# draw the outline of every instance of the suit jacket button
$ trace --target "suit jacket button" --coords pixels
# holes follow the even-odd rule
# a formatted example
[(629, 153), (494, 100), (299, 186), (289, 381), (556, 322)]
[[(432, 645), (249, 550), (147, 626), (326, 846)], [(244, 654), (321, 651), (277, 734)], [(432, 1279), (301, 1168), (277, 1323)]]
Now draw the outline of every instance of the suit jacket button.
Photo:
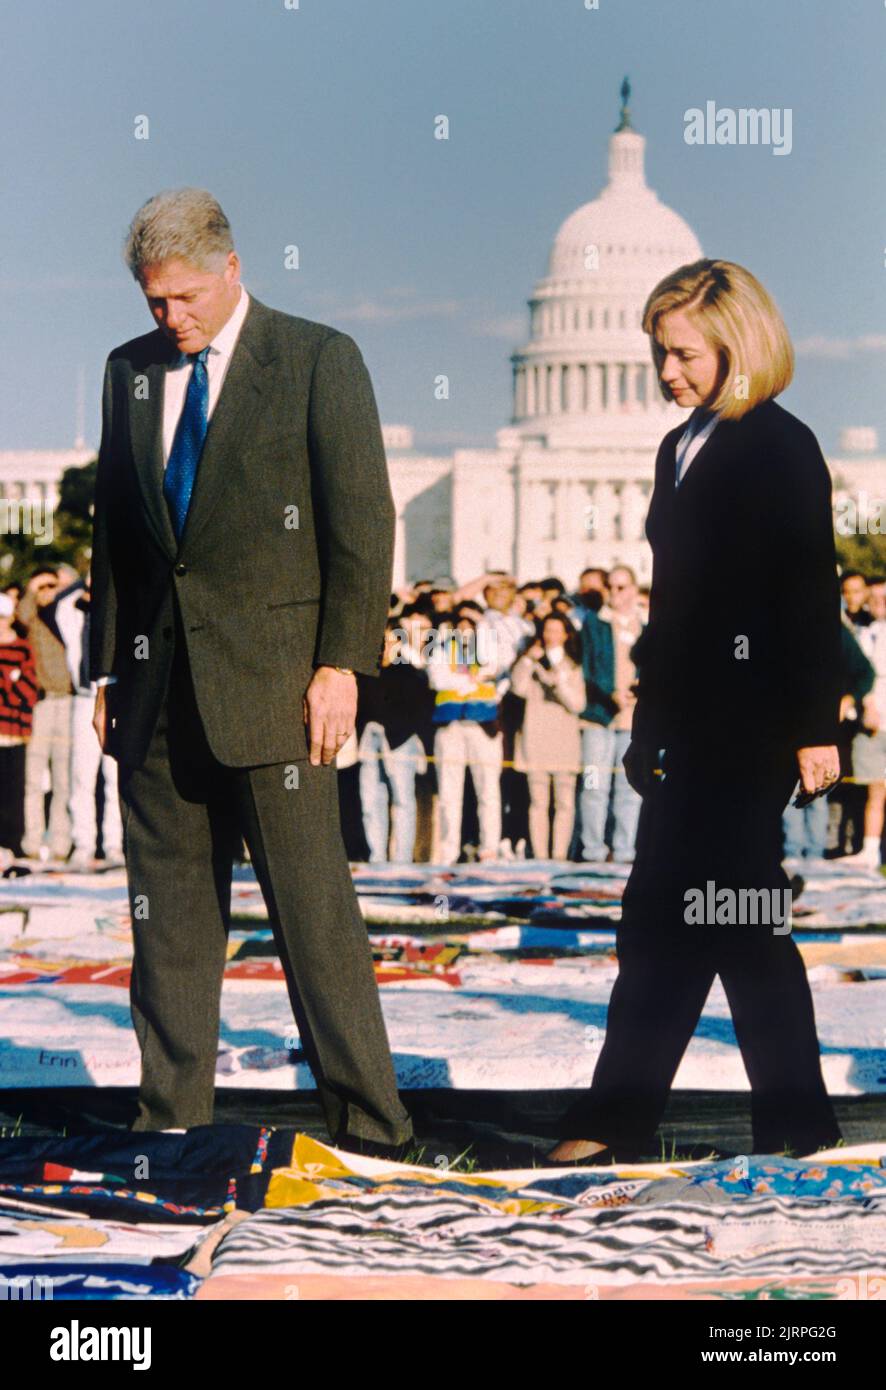
[(175, 565), (175, 573), (179, 575), (184, 575), (187, 571), (187, 566), (183, 563), (180, 562)]

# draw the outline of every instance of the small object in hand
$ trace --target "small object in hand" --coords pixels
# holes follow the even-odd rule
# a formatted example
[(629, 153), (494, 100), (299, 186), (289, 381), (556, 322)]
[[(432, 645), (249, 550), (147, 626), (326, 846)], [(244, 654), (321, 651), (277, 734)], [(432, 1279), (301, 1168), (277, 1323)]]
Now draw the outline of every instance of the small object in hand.
[(801, 789), (791, 804), (798, 809), (803, 809), (820, 796), (827, 795), (840, 779), (839, 775), (838, 777), (828, 779), (823, 786), (811, 792)]

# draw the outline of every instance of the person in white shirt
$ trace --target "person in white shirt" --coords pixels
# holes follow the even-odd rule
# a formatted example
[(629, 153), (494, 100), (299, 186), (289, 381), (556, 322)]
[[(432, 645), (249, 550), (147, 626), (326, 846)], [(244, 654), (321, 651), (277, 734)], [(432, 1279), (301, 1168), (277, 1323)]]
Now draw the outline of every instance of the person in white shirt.
[(486, 606), (478, 621), (477, 635), (480, 660), (487, 660), (494, 666), (496, 695), (499, 702), (499, 723), (501, 731), (503, 762), (500, 783), (501, 815), (501, 855), (506, 858), (521, 853), (521, 845), (525, 846), (527, 789), (524, 779), (513, 766), (516, 715), (520, 705), (511, 696), (511, 674), (515, 661), (536, 635), (536, 624), (519, 610), (525, 606), (518, 601), (516, 580), (510, 575), (492, 573), (482, 591)]
[(124, 862), (116, 759), (102, 751), (92, 726), (96, 684), (89, 679), (89, 616), (90, 596), (88, 580), (78, 580), (60, 594), (55, 605), (56, 624), (63, 640), (74, 692), (72, 702), (71, 735), (70, 812), (73, 850), (69, 863), (70, 869), (87, 870), (94, 868), (97, 840), (96, 779), (101, 768), (104, 796), (102, 835), (105, 867), (122, 866)]
[(478, 648), (487, 653), (486, 658), (496, 669), (496, 685), (499, 697), (509, 689), (511, 669), (524, 647), (536, 635), (533, 622), (513, 610), (517, 592), (516, 582), (507, 575), (493, 579), (482, 591), (486, 606), (478, 623)]

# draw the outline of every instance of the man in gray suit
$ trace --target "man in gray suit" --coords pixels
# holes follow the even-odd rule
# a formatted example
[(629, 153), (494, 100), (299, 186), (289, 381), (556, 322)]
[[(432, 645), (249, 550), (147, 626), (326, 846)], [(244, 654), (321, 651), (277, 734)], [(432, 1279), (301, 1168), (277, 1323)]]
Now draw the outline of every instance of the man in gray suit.
[(99, 684), (94, 723), (101, 745), (116, 758), (134, 939), (131, 1006), (142, 1062), (136, 1131), (211, 1123), (234, 853), (245, 837), (274, 931), (303, 1050), (315, 1079), (331, 1137), (345, 1147), (387, 1153), (412, 1137), (411, 1121), (398, 1096), (368, 943), (340, 833), (335, 756), (355, 726), (356, 672), (378, 673), (390, 592), (394, 513), (373, 387), (356, 342), (330, 327), (269, 308), (245, 292), (227, 218), (214, 198), (200, 189), (160, 193), (138, 210), (124, 252), (158, 328), (111, 351), (104, 373), (102, 434), (93, 515), (91, 668)]

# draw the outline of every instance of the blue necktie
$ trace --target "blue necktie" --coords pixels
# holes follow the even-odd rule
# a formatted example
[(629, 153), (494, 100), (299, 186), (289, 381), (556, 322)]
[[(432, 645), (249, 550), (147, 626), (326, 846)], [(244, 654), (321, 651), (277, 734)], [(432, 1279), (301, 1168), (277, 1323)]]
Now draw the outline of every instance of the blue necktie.
[(180, 540), (185, 526), (199, 460), (208, 426), (208, 374), (205, 361), (209, 351), (208, 346), (197, 354), (187, 354), (193, 365), (183, 410), (178, 424), (164, 476), (163, 489), (176, 538)]

